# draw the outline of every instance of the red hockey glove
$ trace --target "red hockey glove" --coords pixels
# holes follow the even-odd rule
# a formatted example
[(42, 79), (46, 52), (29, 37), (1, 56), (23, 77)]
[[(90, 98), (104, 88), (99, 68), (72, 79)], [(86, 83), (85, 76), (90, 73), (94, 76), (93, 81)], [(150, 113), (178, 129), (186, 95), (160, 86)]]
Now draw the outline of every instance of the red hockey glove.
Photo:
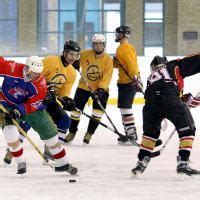
[(143, 85), (140, 77), (135, 76), (134, 79), (133, 86), (137, 92), (141, 92), (142, 94), (143, 90)]
[(189, 107), (194, 108), (198, 106), (199, 104), (200, 106), (200, 97), (199, 96), (193, 97), (194, 96), (190, 93), (186, 93), (188, 94), (185, 94), (181, 97), (182, 101), (186, 103)]

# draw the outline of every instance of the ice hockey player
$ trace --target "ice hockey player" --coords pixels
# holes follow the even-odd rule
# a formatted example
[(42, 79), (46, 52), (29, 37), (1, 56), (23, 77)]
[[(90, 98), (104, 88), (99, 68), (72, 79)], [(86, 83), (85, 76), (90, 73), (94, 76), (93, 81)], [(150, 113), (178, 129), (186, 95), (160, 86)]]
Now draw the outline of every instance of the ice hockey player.
[(185, 174), (189, 176), (194, 175), (199, 175), (200, 171), (194, 169), (189, 166), (189, 162), (190, 152), (191, 152), (196, 130), (194, 121), (187, 105), (194, 107), (200, 104), (200, 98), (195, 98), (190, 95), (185, 95), (185, 102), (181, 101), (180, 95), (183, 91), (183, 79), (186, 77), (191, 76), (200, 72), (200, 54), (190, 56), (182, 58), (184, 59), (174, 60), (166, 63), (166, 58), (164, 57), (155, 56), (152, 61), (150, 65), (151, 69), (151, 75), (148, 77), (147, 86), (145, 93), (145, 104), (143, 108), (143, 136), (138, 156), (138, 161), (135, 168), (132, 169), (132, 174), (137, 175), (143, 172), (147, 166), (150, 160), (152, 152), (155, 146), (155, 142), (159, 136), (159, 132), (155, 130), (159, 127), (163, 118), (169, 119), (174, 125), (178, 133), (179, 139), (179, 148), (177, 160), (177, 170), (176, 170), (178, 174)]
[(3, 124), (3, 128), (2, 132), (8, 145), (9, 150), (15, 159), (18, 164), (18, 169), (17, 173), (22, 174), (26, 172), (26, 162), (23, 153), (23, 148), (21, 143), (19, 139), (19, 133), (17, 127), (12, 124), (12, 119), (21, 119), (27, 121), (30, 126), (40, 135), (41, 140), (49, 147), (50, 151), (53, 156), (55, 160), (55, 172), (65, 171), (71, 174), (77, 174), (78, 169), (69, 164), (67, 158), (65, 150), (58, 140), (57, 129), (55, 125), (50, 118), (49, 114), (46, 112), (44, 104), (42, 102), (46, 95), (47, 87), (46, 82), (43, 75), (41, 74), (43, 70), (43, 66), (42, 62), (40, 58), (36, 56), (27, 57), (26, 64), (17, 63), (13, 61), (8, 61), (1, 57), (0, 58), (0, 76), (4, 77), (2, 88), (0, 92), (0, 100), (2, 105), (8, 109), (9, 114), (4, 115), (5, 120)]
[[(95, 34), (92, 38), (92, 49), (82, 51), (80, 57), (80, 66), (82, 70), (83, 78), (80, 78), (78, 87), (76, 90), (74, 99), (76, 107), (81, 110), (83, 110), (89, 98), (92, 97), (93, 99), (93, 108), (92, 115), (95, 119), (100, 120), (103, 114), (103, 112), (100, 107), (95, 98), (98, 98), (104, 108), (106, 108), (106, 106), (109, 94), (108, 93), (108, 88), (111, 80), (113, 69), (113, 63), (111, 57), (104, 51), (105, 49), (106, 41), (104, 35), (100, 34)], [(72, 120), (68, 135), (66, 137), (66, 142), (71, 142), (74, 138), (78, 129), (78, 126), (80, 119), (81, 112), (73, 111), (71, 113), (71, 120)], [(89, 144), (91, 138), (99, 124), (91, 120), (89, 122), (88, 128), (83, 140), (84, 144)], [(94, 93), (93, 95), (85, 82), (85, 79), (90, 86)]]
[[(119, 71), (119, 77), (117, 85), (118, 87), (118, 107), (120, 110), (122, 118), (122, 121), (126, 135), (131, 139), (135, 141), (137, 140), (137, 133), (134, 119), (133, 115), (132, 106), (135, 95), (137, 91), (141, 92), (142, 87), (141, 89), (142, 84), (140, 78), (140, 74), (138, 65), (137, 60), (137, 56), (136, 51), (133, 45), (129, 43), (129, 39), (131, 32), (130, 27), (122, 25), (122, 26), (116, 28), (115, 38), (116, 37), (115, 41), (120, 43), (119, 47), (117, 48), (116, 55), (114, 61), (114, 67), (117, 67)], [(119, 137), (118, 142), (118, 143), (122, 145), (128, 145), (131, 143), (126, 140), (125, 141), (120, 138)], [(129, 77), (129, 76), (135, 79), (135, 80), (134, 84), (133, 82)], [(116, 59), (123, 66), (121, 66), (116, 62), (115, 61)]]
[[(76, 71), (72, 64), (79, 58), (80, 48), (77, 42), (70, 40), (65, 42), (63, 52), (61, 56), (59, 55), (53, 56), (55, 55), (45, 57), (42, 61), (44, 68), (42, 73), (48, 84), (47, 94), (44, 100), (44, 104), (46, 105), (46, 110), (51, 116), (58, 129), (58, 136), (61, 143), (64, 143), (67, 131), (71, 123), (71, 119), (70, 118), (65, 110), (71, 111), (75, 108), (74, 101), (70, 97), (71, 90), (74, 83), (76, 79)], [(4, 162), (10, 164), (12, 155), (7, 150), (6, 156), (5, 154)], [(53, 160), (52, 156), (46, 145), (44, 152), (46, 158)], [(21, 123), (22, 128), (27, 132), (30, 128), (24, 121), (23, 124)], [(63, 107), (56, 101), (56, 97), (62, 99)], [(20, 135), (20, 139), (23, 140), (24, 139), (23, 135)]]

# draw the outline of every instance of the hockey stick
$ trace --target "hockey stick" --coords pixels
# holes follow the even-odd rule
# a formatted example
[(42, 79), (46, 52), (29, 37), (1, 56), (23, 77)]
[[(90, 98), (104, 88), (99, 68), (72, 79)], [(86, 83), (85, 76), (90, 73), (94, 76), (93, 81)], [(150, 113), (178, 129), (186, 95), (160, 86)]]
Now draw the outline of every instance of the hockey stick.
[[(17, 128), (20, 132), (20, 134), (21, 132), (26, 139), (27, 137), (27, 139), (34, 148), (39, 154), (46, 163), (53, 169), (54, 169), (54, 166), (50, 163), (49, 162), (49, 161), (40, 150), (36, 145), (27, 134), (20, 126), (16, 120), (14, 119), (12, 119), (12, 122)], [(1, 104), (0, 103), (0, 108), (3, 112), (8, 114), (9, 113), (5, 107)]]
[[(124, 67), (114, 55), (113, 57), (114, 61), (118, 64), (116, 65), (119, 65), (124, 72), (129, 78), (132, 82), (133, 83), (137, 82), (136, 81), (135, 78), (131, 77)], [(142, 94), (144, 95), (144, 93), (142, 89), (142, 85), (140, 88), (140, 85), (138, 85), (140, 89)]]
[(166, 141), (163, 145), (160, 150), (156, 151), (151, 153), (151, 157), (156, 157), (160, 155), (161, 155), (161, 154), (165, 148), (168, 144), (171, 139), (175, 133), (176, 132), (176, 128), (174, 128), (174, 129)]
[[(120, 133), (107, 125), (96, 119), (89, 115), (83, 111), (79, 110), (81, 109), (76, 108), (76, 111), (81, 112), (81, 114), (82, 114), (89, 118), (95, 122), (101, 125), (111, 131), (117, 134), (120, 138), (124, 139), (128, 139), (128, 141), (138, 147), (142, 146), (141, 145), (135, 141), (132, 140), (127, 137), (127, 136)], [(162, 143), (162, 142), (159, 138), (156, 142), (155, 147), (156, 145), (156, 147), (161, 145)]]
[[(115, 131), (119, 133), (116, 127), (108, 115), (104, 108), (99, 99), (95, 97), (95, 101), (96, 100), (101, 109), (105, 114), (107, 118), (115, 130)], [(78, 70), (79, 73), (82, 79), (89, 89), (91, 93), (95, 96), (94, 93), (94, 92), (86, 79), (81, 72), (81, 71)]]
[(114, 129), (105, 124), (89, 115), (83, 111), (79, 110), (81, 109), (76, 108), (76, 112), (77, 111), (89, 118), (95, 122), (101, 125), (111, 131), (117, 134), (120, 138), (125, 140), (128, 139), (128, 141), (135, 145), (135, 146), (140, 147), (140, 144), (135, 141), (129, 139), (127, 136), (120, 133)]
[[(176, 128), (175, 128), (170, 135), (164, 144), (161, 149), (155, 152), (152, 152), (151, 157), (156, 157), (160, 155), (163, 151), (171, 139), (175, 133), (176, 132)], [(200, 98), (200, 93), (199, 91), (195, 97), (197, 98)]]

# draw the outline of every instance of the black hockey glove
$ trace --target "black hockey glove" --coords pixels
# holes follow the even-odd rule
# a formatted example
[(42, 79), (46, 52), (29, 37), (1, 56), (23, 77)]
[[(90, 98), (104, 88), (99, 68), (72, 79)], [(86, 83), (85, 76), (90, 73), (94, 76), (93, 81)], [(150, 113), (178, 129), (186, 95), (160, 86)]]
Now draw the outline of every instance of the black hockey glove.
[(133, 84), (132, 84), (135, 89), (137, 92), (141, 92), (142, 94), (143, 90), (143, 85), (140, 77), (135, 76), (134, 79), (134, 80)]
[(18, 109), (14, 109), (12, 110), (8, 113), (6, 114), (6, 118), (11, 121), (13, 120), (11, 119), (15, 119), (15, 120), (21, 117), (22, 115)]
[(80, 59), (76, 60), (74, 60), (76, 61), (72, 64), (74, 68), (78, 71), (79, 71), (80, 67)]
[(106, 91), (102, 88), (97, 88), (92, 94), (91, 92), (91, 97), (95, 100), (96, 99), (100, 99), (98, 100), (103, 101), (105, 99), (106, 95)]
[(181, 98), (181, 100), (189, 106), (189, 107), (194, 108), (198, 106), (199, 104), (200, 106), (200, 97), (196, 96), (198, 97), (192, 97), (194, 96), (190, 93), (186, 93), (188, 94), (184, 94)]
[(57, 101), (56, 100), (55, 90), (54, 90), (52, 85), (48, 85), (47, 88), (47, 92), (45, 98), (43, 102), (44, 102), (44, 104), (48, 105)]
[(63, 97), (61, 101), (63, 106), (63, 109), (69, 111), (77, 110), (76, 109), (76, 108), (74, 100), (66, 96), (64, 97)]

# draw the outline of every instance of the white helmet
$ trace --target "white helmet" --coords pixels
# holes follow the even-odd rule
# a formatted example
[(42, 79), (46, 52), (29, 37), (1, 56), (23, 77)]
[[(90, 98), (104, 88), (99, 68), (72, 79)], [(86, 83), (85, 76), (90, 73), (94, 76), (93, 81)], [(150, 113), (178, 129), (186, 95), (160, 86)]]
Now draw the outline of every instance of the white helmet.
[(26, 64), (28, 67), (29, 72), (31, 71), (37, 73), (41, 73), (43, 70), (43, 64), (41, 59), (37, 56), (31, 56), (27, 58), (26, 63)]
[(106, 40), (104, 35), (100, 34), (94, 34), (94, 36), (92, 38), (92, 43), (97, 43), (98, 42), (105, 43)]
[(26, 65), (23, 70), (24, 81), (25, 80), (27, 82), (31, 81), (32, 79), (30, 75), (30, 72), (41, 73), (43, 70), (43, 64), (41, 59), (37, 56), (31, 56), (27, 58), (26, 61)]

